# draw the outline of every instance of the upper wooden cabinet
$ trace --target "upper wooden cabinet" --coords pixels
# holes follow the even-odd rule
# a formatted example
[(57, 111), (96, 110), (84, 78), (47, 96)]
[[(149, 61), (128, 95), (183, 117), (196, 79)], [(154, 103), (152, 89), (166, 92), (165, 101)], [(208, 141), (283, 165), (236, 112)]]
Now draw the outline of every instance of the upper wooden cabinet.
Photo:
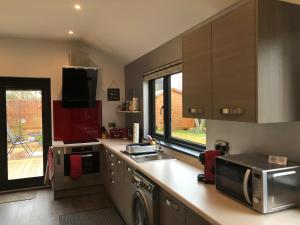
[(211, 43), (211, 26), (212, 25), (208, 24), (183, 37), (182, 46), (183, 44), (183, 109), (184, 109), (183, 113), (184, 117), (193, 118), (212, 118), (212, 111), (211, 74), (211, 58), (212, 54)]
[[(212, 74), (213, 80), (213, 118), (223, 120), (253, 121), (256, 121), (256, 28), (255, 1), (252, 1), (247, 4), (239, 7), (221, 18), (218, 19), (212, 23), (212, 64), (213, 70)], [(230, 112), (226, 113), (226, 110), (241, 110), (241, 112)]]
[[(300, 65), (298, 61), (300, 54), (300, 6), (276, 0), (250, 0), (241, 2), (224, 12), (209, 21), (206, 25), (191, 32), (183, 37), (183, 76), (184, 110), (184, 117), (193, 117), (189, 112), (189, 108), (204, 109), (204, 112), (211, 112), (197, 117), (211, 119), (266, 123), (300, 121), (300, 92), (298, 87), (300, 83)], [(205, 48), (203, 43), (209, 43), (208, 36), (204, 31), (211, 28), (211, 41), (210, 50)], [(205, 73), (203, 73), (204, 63), (208, 65)], [(212, 105), (212, 110), (207, 109), (208, 105)], [(211, 57), (209, 62), (209, 53)]]

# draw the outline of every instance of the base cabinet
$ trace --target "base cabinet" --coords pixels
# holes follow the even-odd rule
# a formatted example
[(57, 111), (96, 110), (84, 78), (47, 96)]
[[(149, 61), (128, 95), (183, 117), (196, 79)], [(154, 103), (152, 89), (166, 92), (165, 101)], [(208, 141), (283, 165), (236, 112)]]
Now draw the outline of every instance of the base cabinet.
[(165, 191), (161, 189), (160, 196), (160, 225), (211, 225), (211, 224), (191, 210), (178, 200)]
[(118, 157), (108, 149), (103, 149), (103, 175), (104, 185), (107, 192), (113, 202), (114, 205), (126, 223), (126, 225), (132, 225), (132, 214), (131, 205), (132, 197), (134, 188), (132, 187), (131, 176), (133, 168), (126, 164), (123, 160)]
[(183, 204), (173, 197), (170, 194), (163, 190), (161, 190), (160, 193), (160, 225), (181, 225), (185, 224), (185, 208)]
[(194, 212), (188, 208), (186, 208), (186, 225), (212, 225)]
[[(132, 203), (135, 190), (135, 186), (132, 182), (132, 174), (135, 168), (128, 164), (113, 153), (107, 149), (103, 149), (102, 154), (102, 165), (103, 177), (104, 185), (106, 190), (123, 219), (127, 225), (134, 225), (132, 219)], [(166, 191), (160, 188), (159, 197), (159, 225), (211, 225), (207, 221), (188, 208), (181, 202)]]
[(135, 190), (134, 183), (133, 185), (132, 179), (132, 175), (134, 168), (129, 165), (125, 163), (125, 176), (124, 174), (125, 179), (123, 192), (124, 194), (124, 202), (123, 207), (124, 205), (123, 218), (127, 225), (133, 225), (132, 216), (132, 207), (133, 209), (132, 203)]

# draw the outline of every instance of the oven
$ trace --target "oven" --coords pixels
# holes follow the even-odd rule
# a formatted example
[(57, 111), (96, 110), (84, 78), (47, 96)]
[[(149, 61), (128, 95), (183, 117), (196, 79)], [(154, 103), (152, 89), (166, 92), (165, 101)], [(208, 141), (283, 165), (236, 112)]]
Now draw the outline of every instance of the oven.
[[(67, 145), (60, 147), (55, 147), (54, 152), (54, 172), (55, 170), (53, 186), (54, 191), (58, 191), (73, 188), (79, 188), (89, 186), (100, 185), (102, 182), (101, 170), (100, 149), (100, 144), (88, 145), (90, 144), (82, 145), (83, 144), (78, 145), (74, 144), (75, 145)], [(71, 166), (70, 159), (72, 155), (80, 156), (81, 163), (81, 167), (82, 175), (77, 179), (72, 179), (70, 175), (71, 175)]]
[(91, 147), (76, 147), (74, 148), (67, 148), (67, 151), (65, 151), (64, 156), (64, 176), (68, 177), (69, 175), (70, 177), (70, 156), (72, 155), (76, 155), (80, 156), (82, 164), (82, 173), (83, 175), (100, 173), (100, 153), (98, 149), (94, 149)]

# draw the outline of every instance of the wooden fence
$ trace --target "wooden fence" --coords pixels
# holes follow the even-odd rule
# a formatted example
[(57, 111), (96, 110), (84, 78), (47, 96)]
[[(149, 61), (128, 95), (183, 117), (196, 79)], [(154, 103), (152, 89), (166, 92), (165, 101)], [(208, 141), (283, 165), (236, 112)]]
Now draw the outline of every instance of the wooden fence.
[(17, 134), (27, 134), (31, 132), (33, 133), (35, 132), (39, 132), (42, 128), (42, 108), (41, 101), (39, 100), (30, 100), (8, 99), (7, 102), (7, 123), (11, 130)]

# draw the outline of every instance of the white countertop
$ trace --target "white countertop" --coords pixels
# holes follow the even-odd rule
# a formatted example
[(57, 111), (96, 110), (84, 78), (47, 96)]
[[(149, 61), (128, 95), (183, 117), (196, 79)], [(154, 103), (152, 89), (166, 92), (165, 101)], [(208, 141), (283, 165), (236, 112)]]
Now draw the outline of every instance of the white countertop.
[(203, 171), (179, 160), (163, 160), (151, 161), (143, 163), (138, 163), (121, 152), (129, 142), (123, 140), (101, 139), (102, 144), (121, 158), (132, 165), (143, 173), (164, 189), (202, 217), (213, 224), (220, 225), (300, 225), (300, 209), (291, 209), (271, 214), (264, 215), (260, 214), (238, 202), (224, 195), (216, 190), (214, 185), (206, 185), (197, 181), (197, 175)]
[(101, 140), (98, 139), (98, 142), (92, 142), (80, 143), (76, 143), (66, 144), (62, 141), (53, 141), (52, 143), (52, 147), (58, 148), (59, 147), (71, 147), (84, 146), (99, 145), (101, 144)]

